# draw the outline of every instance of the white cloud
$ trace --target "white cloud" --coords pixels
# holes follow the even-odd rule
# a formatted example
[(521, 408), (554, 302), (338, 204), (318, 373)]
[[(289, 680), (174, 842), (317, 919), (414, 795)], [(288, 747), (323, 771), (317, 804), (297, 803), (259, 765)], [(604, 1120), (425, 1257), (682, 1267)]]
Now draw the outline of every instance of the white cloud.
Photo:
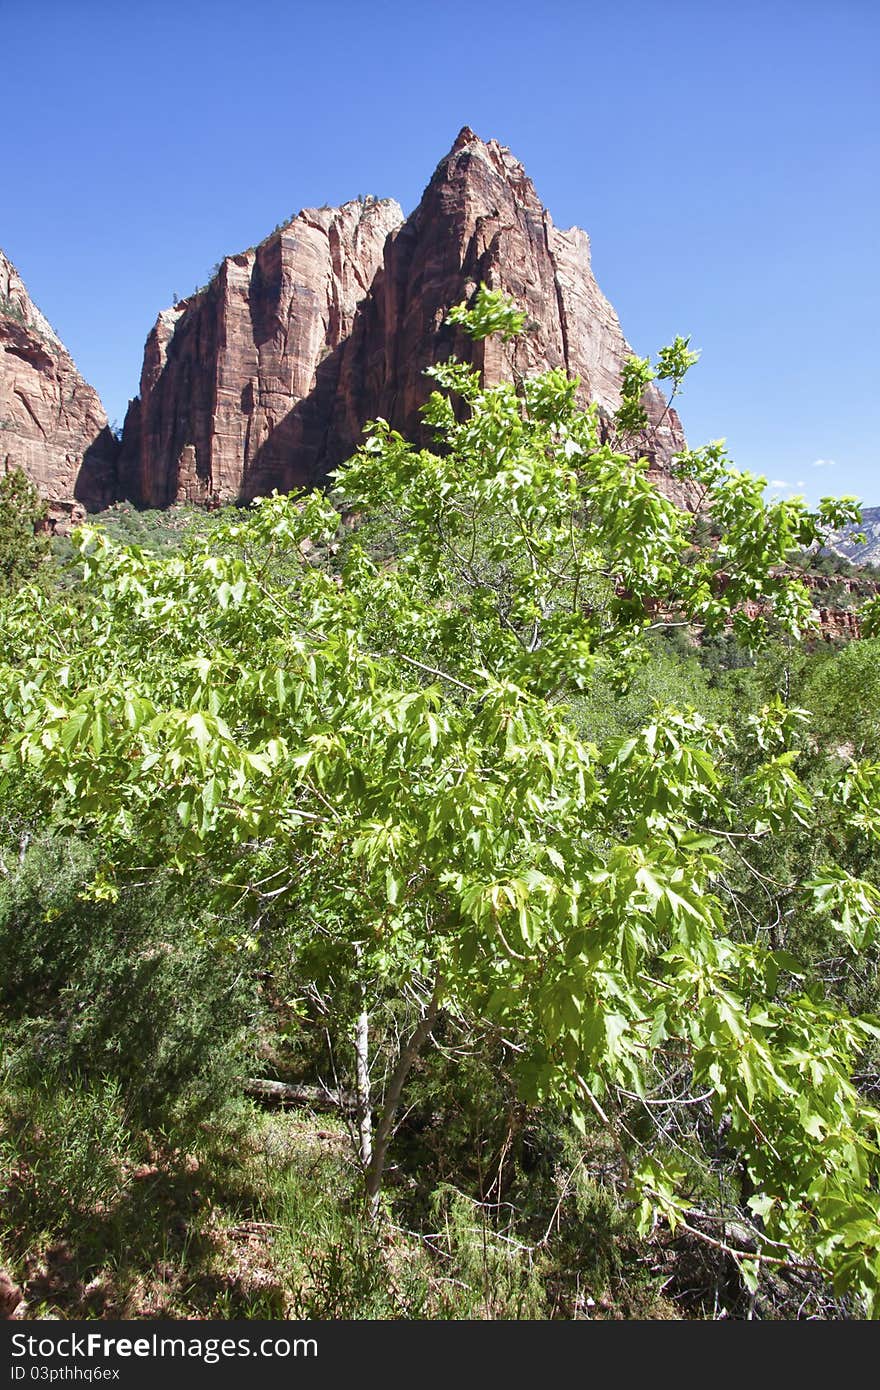
[(785, 480), (774, 479), (776, 480), (770, 480), (769, 487), (778, 489), (789, 488), (790, 484)]
[(805, 480), (798, 480), (795, 485), (798, 488), (804, 487), (806, 485)]
[(836, 466), (836, 460), (820, 458), (815, 460), (812, 466), (815, 468), (822, 467)]

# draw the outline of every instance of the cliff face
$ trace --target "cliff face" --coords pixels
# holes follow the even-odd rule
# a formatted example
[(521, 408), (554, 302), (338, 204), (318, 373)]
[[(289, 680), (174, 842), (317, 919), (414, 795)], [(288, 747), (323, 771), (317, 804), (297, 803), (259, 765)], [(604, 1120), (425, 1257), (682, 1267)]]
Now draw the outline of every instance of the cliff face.
[(79, 374), (65, 348), (32, 300), (14, 266), (0, 251), (0, 470), (7, 472), (20, 467), (49, 504), (49, 516), (57, 525), (81, 514), (85, 508), (98, 509), (114, 499), (118, 446), (97, 393)]
[(342, 345), (349, 336), (357, 307), (368, 293), (389, 235), (404, 219), (396, 202), (354, 202), (337, 209), (306, 210), (255, 249), (227, 258), (207, 289), (161, 314), (146, 343), (139, 398), (130, 406), (125, 426), (120, 471), (120, 490), (139, 504), (160, 507), (178, 500), (223, 502), (316, 481), (325, 473), (326, 435), (337, 390)]
[[(381, 414), (409, 437), (420, 437), (419, 408), (432, 388), (423, 370), (453, 351), (482, 367), (489, 385), (511, 374), (507, 351), (492, 341), (477, 345), (443, 323), (450, 307), (471, 296), (482, 281), (511, 295), (529, 313), (529, 331), (517, 347), (516, 369), (524, 374), (558, 366), (580, 377), (582, 401), (594, 400), (610, 412), (618, 405), (622, 363), (629, 350), (614, 310), (595, 284), (585, 232), (557, 230), (521, 165), (497, 142), (484, 143), (466, 127), (437, 169), (416, 211), (405, 221), (395, 202), (348, 203), (339, 209), (307, 210), (255, 250), (228, 258), (206, 290), (161, 314), (147, 341), (140, 393), (126, 419), (120, 474), (120, 491), (143, 505), (162, 506), (177, 499), (226, 501), (318, 481), (354, 451), (364, 422)], [(679, 420), (653, 387), (644, 396), (652, 428), (642, 443), (662, 486), (675, 493), (665, 466), (684, 440)]]
[[(481, 281), (510, 295), (527, 313), (527, 331), (516, 348), (516, 369), (525, 375), (556, 367), (580, 378), (582, 402), (595, 401), (608, 412), (617, 408), (623, 360), (631, 353), (614, 310), (592, 277), (588, 235), (576, 227), (564, 232), (555, 227), (521, 164), (495, 140), (486, 144), (466, 127), (436, 171), (417, 210), (389, 240), (382, 270), (358, 316), (345, 351), (327, 461), (330, 467), (351, 452), (363, 421), (381, 414), (409, 438), (420, 435), (419, 407), (432, 389), (423, 369), (453, 352), (480, 365), (490, 386), (510, 374), (509, 352), (494, 339), (477, 345), (443, 322), (450, 308), (473, 294)], [(662, 471), (685, 439), (677, 416), (654, 387), (643, 398), (653, 428), (644, 443), (647, 456)]]

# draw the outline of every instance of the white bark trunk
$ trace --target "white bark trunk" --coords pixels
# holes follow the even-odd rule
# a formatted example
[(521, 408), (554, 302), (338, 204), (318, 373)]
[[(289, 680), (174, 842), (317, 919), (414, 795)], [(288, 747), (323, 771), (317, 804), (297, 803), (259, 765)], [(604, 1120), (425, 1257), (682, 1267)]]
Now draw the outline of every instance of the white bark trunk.
[(373, 1155), (371, 1099), (369, 1067), (369, 1015), (365, 1006), (358, 1015), (355, 1031), (356, 1086), (357, 1106), (357, 1116), (361, 1162), (365, 1173), (369, 1171)]

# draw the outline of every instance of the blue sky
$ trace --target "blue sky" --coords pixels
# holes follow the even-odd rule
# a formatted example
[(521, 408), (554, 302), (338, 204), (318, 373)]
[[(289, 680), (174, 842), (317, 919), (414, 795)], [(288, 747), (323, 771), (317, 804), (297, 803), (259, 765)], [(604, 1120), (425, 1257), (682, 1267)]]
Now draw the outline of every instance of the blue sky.
[(144, 339), (159, 310), (205, 281), (215, 261), (255, 242), (302, 206), (340, 202), (364, 192), (396, 197), (408, 213), (463, 123), (508, 145), (524, 163), (558, 226), (581, 225), (591, 234), (594, 270), (636, 351), (648, 354), (681, 332), (703, 351), (680, 405), (691, 443), (725, 436), (735, 462), (808, 497), (849, 492), (880, 505), (876, 377), (880, 318), (880, 4), (875, 0), (765, 0), (599, 3), (336, 0), (335, 4), (160, 0), (137, 6), (93, 0), (0, 0), (4, 49), (4, 168), (0, 242), (114, 418), (121, 420), (138, 383)]

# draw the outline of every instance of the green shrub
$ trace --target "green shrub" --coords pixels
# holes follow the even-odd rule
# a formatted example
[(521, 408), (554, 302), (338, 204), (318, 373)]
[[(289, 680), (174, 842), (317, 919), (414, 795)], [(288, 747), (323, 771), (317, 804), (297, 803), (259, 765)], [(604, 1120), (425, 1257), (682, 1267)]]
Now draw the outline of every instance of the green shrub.
[(5, 589), (12, 589), (32, 578), (46, 557), (48, 545), (46, 536), (38, 530), (45, 516), (45, 506), (40, 500), (37, 490), (19, 468), (0, 476), (0, 594)]
[(122, 1192), (135, 1151), (125, 1117), (125, 1103), (120, 1081), (113, 1079), (88, 1083), (77, 1077), (64, 1090), (48, 1079), (37, 1079), (31, 1086), (9, 1086), (9, 1077), (5, 1077), (0, 1150), (0, 1239), (21, 1257), (40, 1235), (52, 1239), (71, 1236), (109, 1208)]
[(258, 1008), (253, 970), (232, 953), (220, 953), (211, 942), (200, 906), (175, 894), (173, 881), (160, 880), (124, 891), (117, 902), (84, 901), (80, 891), (94, 872), (94, 855), (73, 837), (49, 836), (35, 841), (0, 885), (0, 949), (5, 965), (0, 992), (0, 1018), (6, 1037), (7, 1068), (26, 1083), (43, 1074), (62, 1090), (80, 1079), (88, 1086), (107, 1080), (121, 1087), (128, 1126), (182, 1144), (200, 1122), (220, 1114), (249, 1068)]

